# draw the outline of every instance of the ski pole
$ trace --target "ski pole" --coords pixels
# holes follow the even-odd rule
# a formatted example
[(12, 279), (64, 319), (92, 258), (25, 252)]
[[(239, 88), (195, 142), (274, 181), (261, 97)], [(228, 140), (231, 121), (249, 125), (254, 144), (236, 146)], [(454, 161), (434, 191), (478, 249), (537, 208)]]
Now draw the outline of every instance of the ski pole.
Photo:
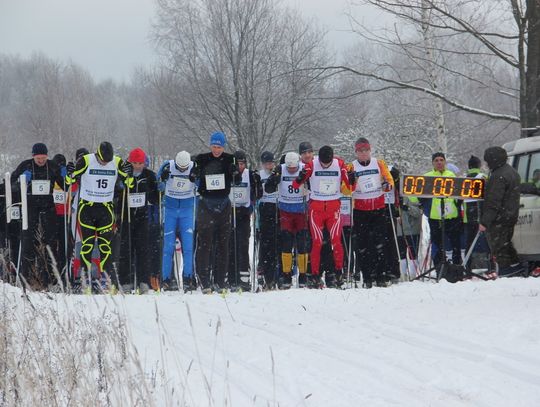
[(234, 256), (234, 263), (235, 283), (238, 288), (238, 277), (237, 256), (237, 241), (236, 214), (236, 193), (234, 187), (233, 188), (233, 221), (233, 234)]
[(348, 253), (349, 253), (347, 269), (347, 280), (348, 284), (352, 289), (352, 283), (353, 273), (351, 273), (352, 261), (353, 253), (352, 242), (352, 238), (354, 231), (354, 198), (351, 193), (350, 200), (350, 231), (348, 241)]

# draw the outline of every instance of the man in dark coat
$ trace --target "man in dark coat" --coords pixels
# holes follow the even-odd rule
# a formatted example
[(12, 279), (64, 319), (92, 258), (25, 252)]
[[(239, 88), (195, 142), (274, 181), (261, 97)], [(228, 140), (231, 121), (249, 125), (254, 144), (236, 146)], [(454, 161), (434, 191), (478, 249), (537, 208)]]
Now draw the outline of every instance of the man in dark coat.
[(485, 150), (484, 158), (490, 170), (490, 175), (485, 188), (484, 208), (481, 217), (479, 230), (486, 232), (488, 242), (492, 253), (499, 266), (499, 277), (521, 276), (525, 271), (520, 263), (517, 253), (511, 241), (518, 218), (520, 199), (520, 177), (517, 171), (507, 163), (507, 152), (501, 147), (491, 147)]

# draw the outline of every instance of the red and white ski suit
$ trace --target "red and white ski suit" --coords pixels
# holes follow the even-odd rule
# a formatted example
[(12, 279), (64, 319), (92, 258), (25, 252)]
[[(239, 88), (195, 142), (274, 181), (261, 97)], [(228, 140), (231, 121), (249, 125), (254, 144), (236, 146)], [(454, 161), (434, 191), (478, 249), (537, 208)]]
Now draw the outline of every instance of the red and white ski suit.
[(328, 167), (323, 167), (317, 156), (312, 162), (305, 164), (306, 175), (300, 184), (295, 180), (292, 187), (299, 188), (301, 183), (310, 180), (310, 197), (308, 213), (310, 230), (312, 239), (311, 260), (311, 269), (313, 275), (319, 275), (320, 259), (320, 254), (323, 241), (323, 227), (329, 231), (332, 246), (335, 269), (340, 271), (343, 267), (343, 248), (341, 240), (342, 224), (341, 226), (340, 211), (341, 183), (344, 182), (348, 189), (349, 184), (346, 167), (342, 159), (334, 158), (332, 162)]

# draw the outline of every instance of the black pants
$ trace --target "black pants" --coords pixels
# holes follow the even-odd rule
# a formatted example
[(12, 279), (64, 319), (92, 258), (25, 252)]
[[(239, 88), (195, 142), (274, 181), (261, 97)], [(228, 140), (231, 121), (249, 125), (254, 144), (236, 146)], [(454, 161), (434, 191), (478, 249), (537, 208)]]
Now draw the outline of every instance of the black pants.
[(431, 242), (435, 247), (435, 252), (433, 258), (433, 262), (436, 268), (444, 261), (446, 254), (444, 251), (452, 251), (452, 260), (453, 264), (462, 264), (461, 253), (461, 219), (456, 218), (454, 219), (448, 219), (444, 220), (444, 234), (450, 242), (450, 247), (445, 246), (443, 252), (442, 235), (442, 221), (440, 220), (429, 219), (430, 233)]
[(394, 278), (400, 278), (401, 273), (400, 268), (398, 253), (396, 246), (396, 242), (394, 233), (397, 233), (393, 225), (396, 225), (397, 219), (395, 218), (391, 219), (388, 212), (386, 218), (385, 247), (384, 247), (386, 266), (386, 274)]
[(28, 230), (22, 232), (22, 255), (21, 272), (31, 286), (37, 289), (46, 288), (48, 284), (56, 281), (52, 269), (52, 260), (47, 250), (47, 246), (49, 246), (54, 257), (57, 257), (55, 241), (56, 231), (56, 212), (54, 206), (39, 208), (28, 208)]
[(499, 224), (489, 228), (486, 234), (489, 246), (492, 254), (500, 269), (505, 268), (520, 262), (517, 252), (512, 242), (512, 239), (514, 231), (514, 226), (504, 225)]
[(362, 211), (354, 209), (353, 214), (354, 219), (353, 234), (355, 245), (356, 272), (362, 272), (364, 282), (381, 281), (386, 280), (385, 272), (386, 264), (384, 258), (385, 239), (387, 221), (386, 209), (382, 209), (367, 211)]
[[(112, 238), (115, 219), (113, 205), (112, 203), (93, 203), (82, 200), (79, 202), (78, 215), (78, 220), (81, 230), (81, 239), (82, 243), (80, 256), (82, 261), (82, 266), (87, 272), (91, 270), (92, 251), (96, 240), (99, 247), (101, 270), (110, 274), (111, 270), (112, 254)], [(115, 278), (111, 276), (114, 282)]]
[(321, 249), (320, 260), (320, 275), (322, 272), (331, 273), (335, 273), (335, 265), (333, 257), (333, 251), (329, 232), (325, 227), (323, 230), (323, 241)]
[(224, 287), (225, 274), (229, 263), (229, 241), (231, 233), (231, 205), (230, 200), (226, 199), (220, 205), (210, 205), (206, 198), (202, 198), (197, 207), (197, 218), (196, 222), (197, 232), (196, 257), (196, 268), (198, 277), (203, 288), (208, 288), (211, 284), (211, 273), (213, 272), (214, 283), (220, 287)]
[[(355, 265), (354, 262), (354, 252), (355, 244), (353, 236), (351, 236), (352, 233), (351, 226), (344, 226), (342, 229), (342, 241), (344, 249), (344, 259), (343, 263), (344, 267), (344, 273), (349, 273), (352, 275), (354, 272)], [(351, 245), (349, 247), (349, 241), (351, 241)], [(349, 256), (351, 259), (349, 264)], [(350, 265), (350, 270), (348, 269)]]
[[(128, 284), (134, 282), (135, 272), (137, 284), (144, 283), (149, 284), (150, 271), (149, 270), (151, 255), (150, 246), (148, 217), (144, 215), (138, 216), (132, 216), (130, 225), (125, 218), (121, 230), (121, 243), (119, 275), (120, 284)], [(137, 210), (145, 210), (145, 208), (138, 208)], [(129, 267), (131, 263), (131, 271)]]
[(279, 242), (278, 241), (279, 221), (277, 215), (276, 203), (261, 203), (259, 207), (259, 221), (260, 235), (259, 258), (258, 268), (263, 271), (265, 279), (267, 285), (271, 285), (277, 279), (278, 267)]
[(250, 228), (250, 220), (251, 212), (250, 208), (244, 207), (238, 207), (236, 210), (236, 227), (233, 226), (230, 233), (229, 252), (228, 283), (233, 286), (243, 285), (246, 289), (249, 285), (249, 250)]
[[(68, 261), (69, 257), (69, 247), (67, 247), (67, 254), (66, 251), (66, 237), (70, 238), (69, 237), (70, 231), (66, 231), (66, 228), (70, 228), (68, 224), (64, 225), (65, 215), (56, 215), (56, 232), (55, 241), (57, 256), (57, 266), (60, 273), (66, 265)], [(68, 257), (65, 256), (68, 255)]]

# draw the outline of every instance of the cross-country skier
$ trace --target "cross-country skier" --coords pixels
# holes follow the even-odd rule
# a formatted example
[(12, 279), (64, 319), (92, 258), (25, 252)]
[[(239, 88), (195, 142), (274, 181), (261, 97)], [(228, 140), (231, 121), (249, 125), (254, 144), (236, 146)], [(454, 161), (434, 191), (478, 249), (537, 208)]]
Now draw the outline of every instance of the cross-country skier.
[[(323, 242), (323, 229), (327, 229), (329, 233), (333, 251), (334, 265), (341, 278), (343, 263), (343, 249), (341, 232), (340, 209), (341, 185), (342, 181), (349, 188), (349, 183), (346, 166), (342, 159), (334, 158), (333, 149), (329, 146), (324, 146), (320, 148), (318, 156), (310, 163), (306, 164), (293, 183), (293, 188), (300, 188), (301, 184), (310, 181), (309, 223), (312, 241), (311, 258), (311, 287), (315, 288), (321, 285), (319, 271), (321, 250)], [(336, 276), (327, 272), (326, 279), (327, 286), (332, 287), (336, 284)]]
[[(100, 276), (102, 280), (92, 279), (92, 289), (98, 292), (102, 290), (111, 288), (106, 277), (109, 275), (113, 284), (117, 285), (117, 276), (111, 273), (110, 258), (112, 254), (112, 237), (115, 224), (114, 206), (113, 201), (116, 181), (119, 177), (129, 185), (133, 169), (131, 164), (114, 155), (113, 146), (108, 142), (102, 142), (95, 153), (85, 155), (79, 159), (72, 174), (68, 174), (68, 182), (79, 181), (79, 201), (77, 217), (81, 230), (82, 239), (81, 258), (86, 275), (91, 271), (91, 259), (94, 242), (97, 241), (99, 247), (101, 268), (102, 272), (107, 273)], [(81, 283), (80, 279), (74, 283), (74, 290), (78, 290)]]
[(386, 236), (387, 210), (385, 204), (385, 192), (389, 192), (393, 187), (393, 180), (385, 161), (372, 156), (370, 143), (365, 137), (359, 137), (355, 144), (355, 151), (357, 158), (349, 167), (349, 178), (353, 191), (353, 229), (355, 249), (356, 272), (362, 271), (363, 279), (364, 288), (371, 288), (374, 280), (378, 286), (387, 286), (387, 281), (385, 274), (384, 249)]
[(305, 201), (303, 188), (294, 188), (292, 184), (303, 168), (298, 154), (294, 152), (288, 152), (285, 156), (284, 163), (276, 167), (264, 185), (265, 192), (270, 193), (278, 192), (279, 219), (281, 232), (281, 243), (282, 279), (280, 287), (284, 289), (290, 288), (292, 283), (293, 251), (296, 245), (296, 262), (299, 272), (299, 286), (305, 286), (308, 260), (307, 239), (308, 232), (305, 211)]
[(198, 155), (194, 161), (195, 165), (192, 174), (192, 180), (198, 179), (198, 191), (200, 195), (197, 210), (197, 219), (196, 270), (204, 293), (212, 292), (211, 281), (211, 270), (213, 274), (215, 288), (221, 290), (225, 288), (225, 275), (229, 261), (229, 244), (231, 225), (231, 203), (229, 196), (234, 174), (237, 173), (234, 155), (223, 152), (227, 141), (224, 133), (216, 132), (210, 136), (210, 152)]
[(251, 227), (250, 223), (255, 201), (262, 196), (262, 189), (260, 177), (258, 173), (247, 168), (247, 158), (245, 152), (237, 150), (234, 154), (238, 169), (238, 178), (234, 183), (231, 189), (230, 195), (230, 199), (233, 205), (232, 210), (232, 215), (233, 225), (229, 245), (230, 249), (229, 256), (228, 281), (230, 287), (234, 289), (239, 287), (244, 290), (250, 290), (249, 242)]
[[(125, 203), (123, 209), (123, 222), (121, 226), (121, 246), (119, 276), (120, 284), (132, 286), (136, 280), (137, 287), (133, 286), (134, 290), (140, 289), (140, 293), (148, 292), (150, 281), (150, 258), (148, 238), (149, 232), (148, 205), (157, 205), (158, 201), (156, 177), (155, 173), (149, 169), (145, 168), (146, 154), (141, 148), (135, 148), (129, 153), (128, 161), (133, 167), (133, 181), (129, 189), (129, 194), (124, 195)], [(127, 212), (128, 208), (130, 211), (129, 222)], [(132, 270), (128, 269), (131, 264)]]
[[(264, 277), (265, 289), (273, 289), (277, 279), (278, 247), (279, 243), (277, 233), (278, 235), (279, 222), (277, 208), (277, 200), (278, 196), (277, 192), (269, 193), (263, 190), (263, 195), (259, 201), (259, 217), (260, 244), (259, 251), (259, 262), (258, 267), (261, 273)], [(261, 184), (264, 185), (272, 173), (275, 167), (274, 158), (274, 154), (268, 151), (261, 153), (261, 168), (260, 172)]]
[(192, 290), (197, 287), (193, 272), (194, 222), (194, 214), (196, 203), (195, 184), (190, 176), (194, 166), (191, 156), (187, 151), (179, 151), (174, 160), (165, 161), (158, 172), (158, 177), (163, 184), (160, 188), (164, 191), (163, 205), (165, 209), (164, 214), (164, 226), (162, 272), (162, 287), (167, 290), (171, 285), (173, 262), (177, 236), (180, 240), (182, 249), (183, 265), (182, 273), (184, 290)]
[(48, 159), (48, 149), (44, 143), (35, 143), (32, 148), (32, 158), (21, 162), (11, 176), (12, 187), (17, 194), (20, 190), (19, 178), (22, 173), (25, 177), (28, 189), (28, 230), (22, 232), (22, 256), (21, 273), (34, 289), (47, 288), (48, 284), (55, 281), (51, 267), (51, 260), (46, 248), (48, 244), (56, 258), (56, 248), (54, 244), (56, 233), (56, 212), (52, 193), (55, 183), (60, 186), (64, 186), (64, 180), (60, 173), (60, 169), (53, 161)]

